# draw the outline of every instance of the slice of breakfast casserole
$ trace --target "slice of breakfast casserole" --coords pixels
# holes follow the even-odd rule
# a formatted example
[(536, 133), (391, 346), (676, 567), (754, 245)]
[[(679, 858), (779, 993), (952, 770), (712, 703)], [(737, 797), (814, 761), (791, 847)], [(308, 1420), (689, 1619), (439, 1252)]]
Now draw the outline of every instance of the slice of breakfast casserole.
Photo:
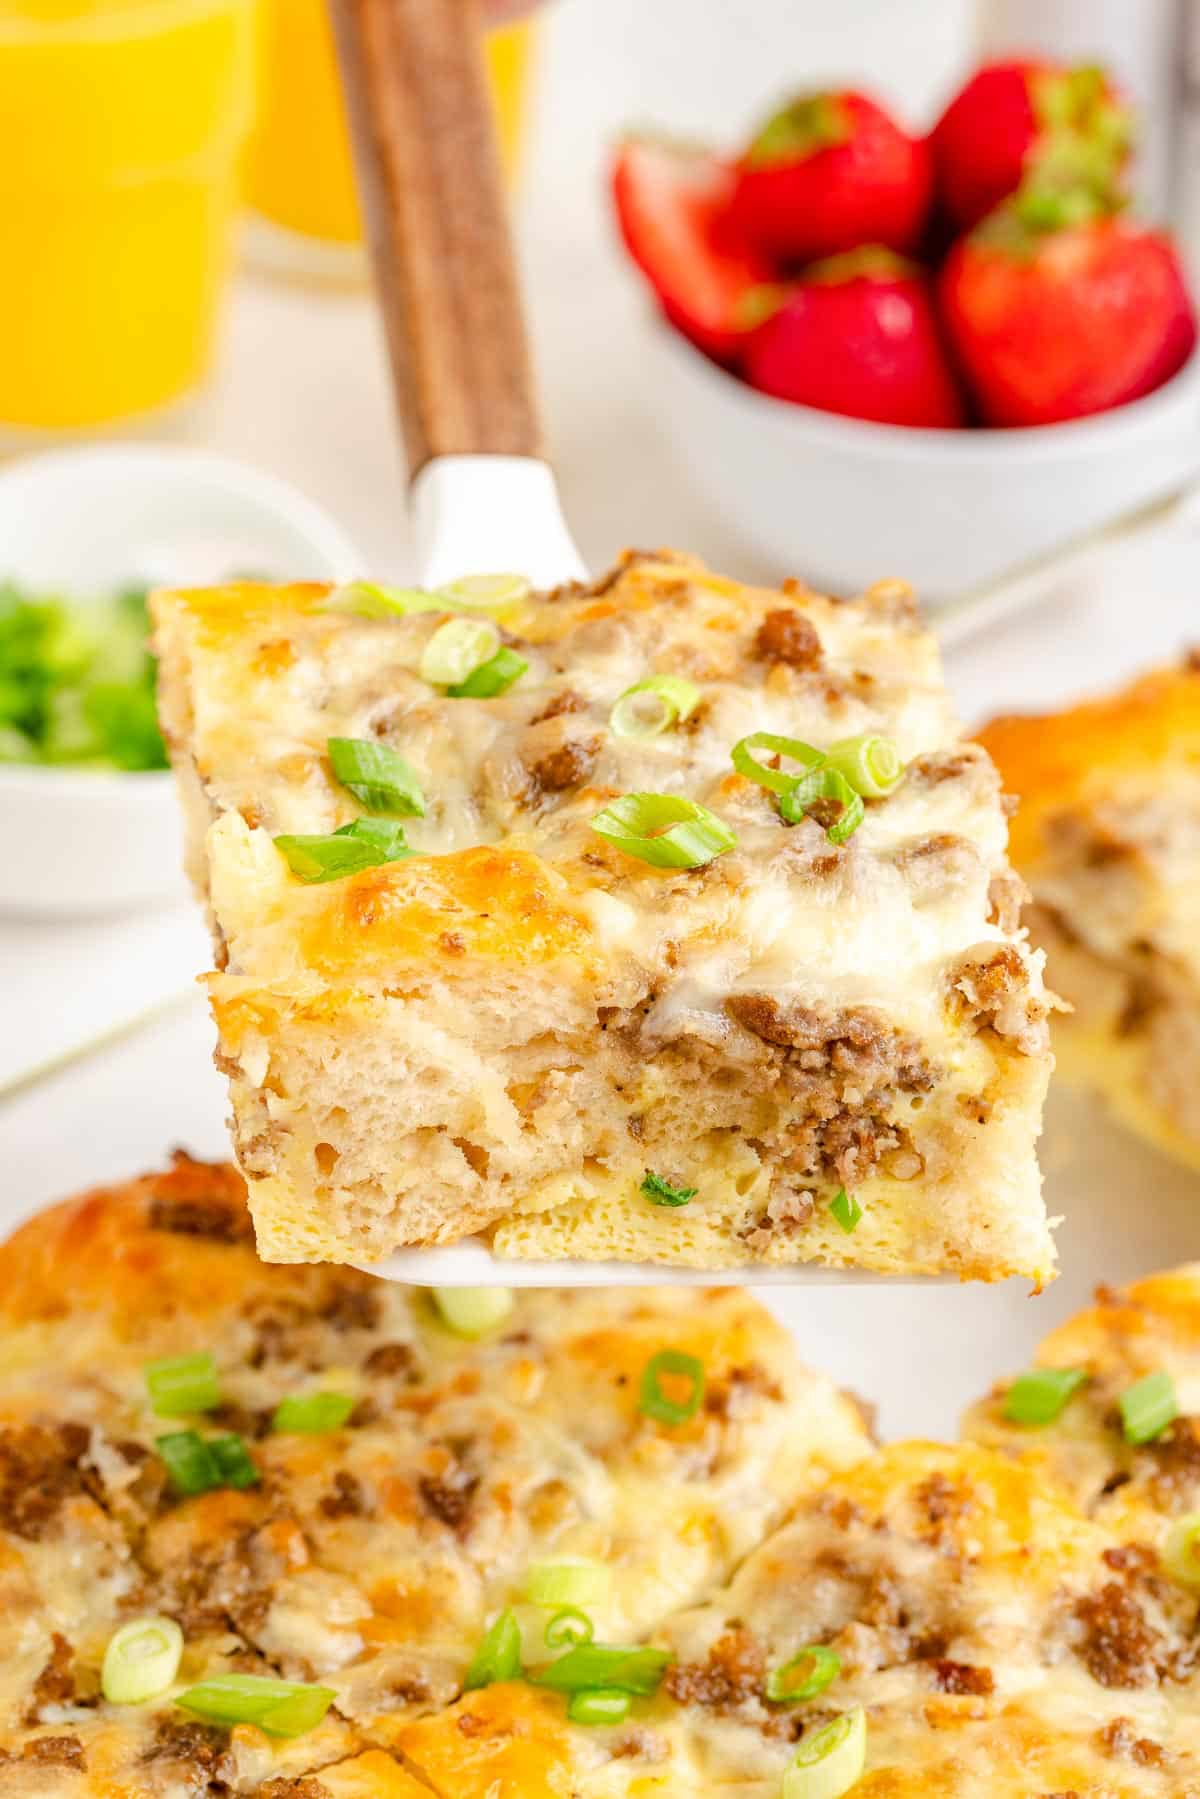
[(602, 582), (537, 596), (499, 578), (430, 594), (382, 589), (248, 586), (156, 596), (162, 717), (190, 820), (190, 867), (210, 906), (219, 966), (208, 982), (261, 1251), (273, 1259), (377, 1260), (396, 1248), (485, 1234), (501, 1255), (651, 1261), (703, 1267), (811, 1262), (905, 1274), (1051, 1278), (1054, 1260), (1034, 1152), (1049, 1064), (1039, 959), (1023, 942), (997, 779), (984, 751), (959, 739), (933, 643), (899, 583), (840, 604), (790, 583), (782, 592), (741, 587), (683, 556), (630, 555)]
[(1176, 1158), (1200, 1166), (1200, 667), (1189, 663), (1147, 674), (1116, 694), (1051, 715), (1001, 718), (986, 728), (981, 740), (998, 764), (1004, 784), (1021, 798), (1012, 838), (1012, 857), (1032, 890), (1034, 903), (1026, 914), (1033, 938), (1047, 953), (1050, 984), (1074, 1009), (1056, 1021), (1053, 1034), (1065, 1075), (1098, 1090), (1124, 1122)]

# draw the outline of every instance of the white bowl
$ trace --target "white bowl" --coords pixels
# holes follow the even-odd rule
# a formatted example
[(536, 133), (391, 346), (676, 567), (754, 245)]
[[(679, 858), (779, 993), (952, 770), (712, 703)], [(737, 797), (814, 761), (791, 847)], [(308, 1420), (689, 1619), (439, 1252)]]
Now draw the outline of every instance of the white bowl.
[(760, 394), (706, 358), (666, 324), (655, 331), (656, 391), (679, 457), (709, 502), (779, 575), (796, 575), (837, 594), (855, 593), (881, 577), (902, 577), (933, 605), (959, 598), (1187, 484), (1200, 470), (1200, 352), (1165, 386), (1140, 401), (1084, 420), (1032, 429), (964, 430), (909, 429), (850, 419)]
[[(289, 485), (214, 454), (175, 447), (109, 446), (32, 455), (0, 468), (0, 578), (87, 602), (129, 583), (203, 585), (241, 572), (272, 577), (341, 580), (362, 572), (354, 547), (329, 517)], [(125, 773), (0, 764), (0, 911), (34, 917), (91, 915), (180, 900), (184, 895), (181, 824), (170, 773)]]

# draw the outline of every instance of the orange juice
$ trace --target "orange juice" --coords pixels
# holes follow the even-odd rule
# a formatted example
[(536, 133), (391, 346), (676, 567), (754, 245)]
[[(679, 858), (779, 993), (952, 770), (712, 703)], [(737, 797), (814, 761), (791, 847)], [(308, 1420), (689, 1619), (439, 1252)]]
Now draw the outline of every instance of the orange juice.
[[(248, 202), (261, 217), (299, 236), (331, 245), (351, 246), (360, 240), (360, 219), (326, 0), (261, 0), (258, 116), (248, 155), (246, 186)], [(520, 23), (499, 28), (487, 38), (487, 61), (503, 154), (510, 177), (518, 154), (531, 27)]]
[(0, 307), (0, 426), (83, 429), (155, 410), (193, 389), (207, 368), (237, 198), (238, 160), (253, 106), (253, 0), (0, 0)]

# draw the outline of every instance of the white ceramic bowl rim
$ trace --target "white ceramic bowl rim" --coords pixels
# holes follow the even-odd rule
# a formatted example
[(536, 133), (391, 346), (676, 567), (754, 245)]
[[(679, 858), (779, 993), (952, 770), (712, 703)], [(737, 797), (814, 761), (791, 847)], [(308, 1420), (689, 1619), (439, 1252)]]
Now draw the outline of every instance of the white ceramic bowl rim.
[(704, 354), (663, 319), (656, 325), (669, 353), (688, 363), (696, 377), (724, 390), (728, 398), (748, 411), (763, 408), (791, 418), (807, 439), (844, 448), (872, 449), (881, 456), (900, 455), (907, 461), (938, 465), (949, 459), (970, 459), (979, 465), (1055, 460), (1064, 454), (1102, 449), (1107, 441), (1154, 434), (1161, 413), (1179, 400), (1181, 390), (1200, 389), (1200, 347), (1195, 348), (1186, 363), (1165, 384), (1137, 400), (1081, 419), (1035, 427), (972, 428), (958, 429), (902, 426), (844, 416), (760, 392)]
[[(0, 486), (11, 494), (58, 478), (78, 475), (86, 480), (90, 469), (124, 469), (133, 480), (169, 465), (173, 473), (193, 476), (208, 487), (259, 503), (264, 511), (285, 519), (311, 542), (314, 555), (325, 561), (327, 578), (336, 570), (347, 579), (358, 562), (352, 545), (323, 509), (287, 481), (218, 453), (179, 445), (133, 444), (92, 445), (29, 454), (0, 469)], [(10, 792), (19, 787), (53, 789), (45, 798), (85, 797), (103, 804), (134, 780), (147, 789), (172, 781), (171, 770), (122, 770), (0, 762), (0, 784)]]

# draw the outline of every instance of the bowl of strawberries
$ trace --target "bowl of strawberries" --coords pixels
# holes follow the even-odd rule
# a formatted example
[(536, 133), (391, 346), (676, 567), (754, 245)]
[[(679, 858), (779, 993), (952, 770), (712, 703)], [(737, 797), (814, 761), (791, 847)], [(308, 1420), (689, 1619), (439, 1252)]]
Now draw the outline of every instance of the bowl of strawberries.
[(663, 323), (656, 336), (664, 419), (697, 485), (773, 566), (845, 593), (897, 572), (938, 602), (987, 584), (1179, 488), (1200, 471), (1200, 376), (1195, 313), (1181, 259), (1169, 234), (1133, 217), (1127, 175), (1135, 126), (1128, 105), (1103, 70), (1027, 60), (985, 65), (962, 87), (927, 136), (907, 131), (869, 96), (849, 89), (805, 94), (776, 111), (732, 157), (645, 136), (627, 138), (616, 151), (612, 186), (622, 239), (655, 296)]

